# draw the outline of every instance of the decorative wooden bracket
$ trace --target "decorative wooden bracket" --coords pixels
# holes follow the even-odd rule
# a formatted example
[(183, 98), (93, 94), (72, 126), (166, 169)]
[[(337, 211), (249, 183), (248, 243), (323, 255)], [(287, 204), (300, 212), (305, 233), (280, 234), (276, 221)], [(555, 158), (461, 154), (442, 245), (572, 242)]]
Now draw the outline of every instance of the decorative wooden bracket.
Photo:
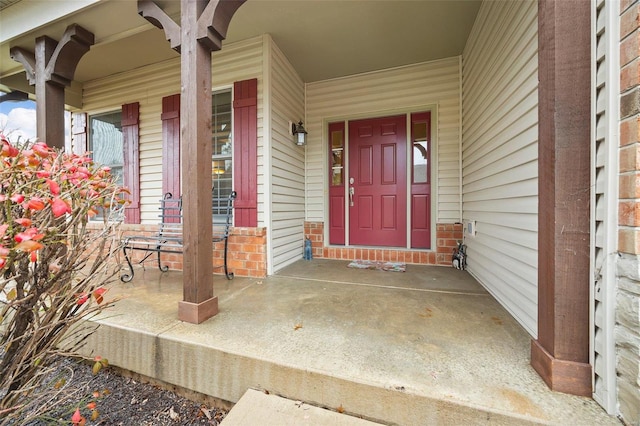
[(222, 46), (222, 42), (226, 37), (228, 27), (232, 17), (238, 9), (246, 0), (216, 0), (209, 2), (198, 19), (197, 26), (197, 38), (199, 42), (204, 44), (212, 51), (220, 50)]
[(26, 74), (28, 81), (30, 85), (35, 85), (36, 82), (35, 77), (35, 57), (34, 53), (20, 47), (14, 47), (10, 49), (10, 55), (12, 59), (22, 64), (25, 69)]
[(94, 35), (77, 24), (71, 24), (65, 31), (59, 42), (47, 36), (37, 37), (35, 43), (35, 53), (19, 47), (10, 48), (10, 54), (12, 58), (23, 65), (30, 85), (35, 85), (37, 102), (36, 109), (37, 137), (51, 146), (59, 148), (64, 148), (64, 111), (65, 99), (64, 88), (71, 84), (78, 64), (83, 55), (87, 53), (94, 42)]
[[(222, 42), (226, 37), (230, 20), (237, 10), (246, 0), (214, 0), (210, 1), (206, 0), (206, 6), (200, 15), (197, 20), (196, 39), (211, 51), (221, 50)], [(181, 27), (154, 2), (151, 0), (138, 0), (138, 13), (156, 27), (164, 30), (166, 39), (170, 42), (171, 48), (180, 53), (182, 44), (181, 35)]]
[(44, 79), (58, 82), (67, 86), (71, 84), (77, 66), (82, 56), (88, 52), (95, 41), (94, 34), (76, 24), (68, 26), (51, 57), (47, 62)]
[(59, 42), (47, 36), (37, 37), (36, 42), (36, 54), (19, 47), (11, 47), (10, 54), (12, 58), (24, 66), (29, 83), (34, 86), (37, 80), (35, 76), (41, 77), (43, 82), (54, 82), (64, 87), (70, 85), (80, 58), (89, 51), (90, 47), (94, 44), (94, 35), (82, 27), (76, 24), (71, 24), (66, 30)]
[(181, 27), (167, 15), (157, 4), (150, 0), (138, 0), (138, 13), (149, 22), (158, 28), (164, 30), (166, 39), (170, 42), (170, 47), (180, 53), (181, 43)]

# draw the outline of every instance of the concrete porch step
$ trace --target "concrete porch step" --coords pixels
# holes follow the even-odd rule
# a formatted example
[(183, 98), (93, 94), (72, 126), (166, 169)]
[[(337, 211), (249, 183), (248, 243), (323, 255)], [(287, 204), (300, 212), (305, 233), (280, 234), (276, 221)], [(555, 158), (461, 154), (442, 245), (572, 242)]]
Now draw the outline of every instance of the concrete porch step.
[[(172, 271), (162, 275), (156, 270), (139, 271), (131, 284), (112, 287), (110, 295), (123, 297), (113, 308), (94, 320), (102, 325), (86, 340), (86, 356), (101, 355), (111, 364), (160, 381), (236, 404), (250, 388), (333, 410), (343, 407), (346, 414), (385, 424), (416, 425), (620, 425), (616, 418), (608, 416), (594, 400), (551, 392), (530, 365), (530, 336), (466, 273), (449, 268), (411, 266), (403, 273), (348, 269), (346, 261), (312, 261), (293, 265), (279, 275), (262, 279), (237, 278), (231, 281), (216, 277), (214, 292), (220, 299), (220, 314), (198, 325), (177, 321), (177, 305), (182, 296), (182, 274)], [(272, 415), (262, 415), (256, 424), (262, 425)]]
[(255, 425), (268, 426), (306, 425), (311, 426), (323, 426), (327, 425), (346, 426), (373, 426), (381, 424), (362, 419), (306, 404), (300, 401), (296, 401), (249, 388), (235, 405), (222, 422), (221, 426), (251, 426)]

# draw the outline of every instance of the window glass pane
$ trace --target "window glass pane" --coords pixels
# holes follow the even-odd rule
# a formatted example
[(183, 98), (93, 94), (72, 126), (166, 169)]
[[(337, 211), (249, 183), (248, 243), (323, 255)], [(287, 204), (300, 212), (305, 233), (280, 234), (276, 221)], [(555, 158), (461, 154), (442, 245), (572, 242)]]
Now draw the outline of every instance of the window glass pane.
[[(124, 161), (123, 140), (121, 122), (121, 111), (108, 113), (90, 117), (89, 142), (88, 148), (92, 155), (93, 160), (97, 164), (110, 167), (118, 185), (124, 185), (123, 173)], [(101, 212), (94, 218), (102, 219), (103, 213)]]
[(414, 122), (412, 126), (412, 133), (413, 141), (426, 141), (427, 139), (427, 123), (425, 122)]
[(343, 134), (342, 130), (338, 130), (340, 131), (333, 131), (331, 134), (331, 138), (332, 148), (343, 148), (344, 141), (343, 140)]
[(344, 156), (343, 158), (344, 148), (344, 136), (342, 130), (335, 131), (332, 131), (330, 136), (331, 140), (331, 185), (338, 186), (343, 184)]
[(428, 183), (428, 166), (427, 161), (428, 157), (427, 122), (417, 122), (412, 124), (413, 155), (413, 183)]
[(122, 175), (122, 171), (124, 163), (123, 150), (123, 139), (121, 125), (121, 111), (91, 117), (89, 149), (92, 153), (93, 160), (98, 164), (111, 167), (113, 173), (118, 176), (118, 183), (123, 185)]
[(232, 108), (231, 89), (219, 92), (215, 92), (212, 97), (212, 177), (213, 199), (213, 215), (225, 214), (228, 197), (233, 189), (232, 162), (233, 149), (232, 140)]

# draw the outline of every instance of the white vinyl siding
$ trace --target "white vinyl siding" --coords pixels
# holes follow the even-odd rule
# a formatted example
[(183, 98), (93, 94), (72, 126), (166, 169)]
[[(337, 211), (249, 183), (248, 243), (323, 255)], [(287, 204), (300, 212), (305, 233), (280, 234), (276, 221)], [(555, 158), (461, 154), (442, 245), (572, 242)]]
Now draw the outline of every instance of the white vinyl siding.
[[(171, 60), (123, 73), (84, 83), (83, 109), (88, 115), (119, 109), (123, 103), (140, 102), (140, 140), (141, 222), (150, 224), (157, 223), (157, 213), (158, 201), (162, 195), (162, 125), (161, 118), (162, 98), (180, 92), (180, 57)], [(212, 55), (212, 85), (214, 89), (232, 87), (234, 82), (258, 77), (258, 194), (264, 193), (263, 142), (262, 138), (263, 112), (262, 85), (263, 37), (251, 39), (227, 45)], [(264, 226), (264, 207), (260, 196), (258, 202), (258, 225)]]
[(270, 244), (268, 266), (269, 275), (301, 258), (303, 245), (304, 203), (304, 170), (305, 148), (296, 146), (290, 133), (289, 122), (293, 121), (304, 120), (304, 84), (288, 60), (269, 36), (265, 36), (265, 52), (270, 55), (264, 66), (269, 69), (269, 77), (264, 77), (269, 87), (268, 91), (270, 123), (270, 204), (268, 208), (270, 215)]
[(537, 21), (537, 1), (496, 1), (483, 3), (463, 53), (463, 221), (476, 220), (476, 236), (466, 238), (469, 271), (520, 323), (533, 336), (537, 336), (537, 260), (538, 202), (538, 158)]
[(307, 157), (306, 220), (326, 222), (326, 193), (328, 179), (326, 125), (330, 121), (391, 115), (431, 109), (436, 119), (432, 124), (432, 137), (434, 142), (432, 162), (436, 165), (435, 178), (436, 185), (432, 185), (432, 199), (436, 202), (435, 221), (439, 223), (452, 223), (460, 221), (460, 181), (459, 158), (460, 124), (460, 80), (459, 57), (452, 58), (307, 84), (307, 119), (305, 126), (308, 132)]
[(614, 329), (615, 321), (617, 228), (617, 165), (617, 129), (619, 118), (617, 111), (619, 87), (619, 55), (617, 54), (619, 34), (617, 22), (619, 13), (617, 2), (610, 0), (601, 0), (593, 3), (595, 20), (594, 27), (595, 90), (592, 96), (595, 100), (594, 123), (595, 142), (592, 148), (592, 186), (593, 190), (591, 206), (592, 264), (593, 324), (592, 337), (594, 381), (594, 398), (611, 414), (616, 413), (616, 362)]

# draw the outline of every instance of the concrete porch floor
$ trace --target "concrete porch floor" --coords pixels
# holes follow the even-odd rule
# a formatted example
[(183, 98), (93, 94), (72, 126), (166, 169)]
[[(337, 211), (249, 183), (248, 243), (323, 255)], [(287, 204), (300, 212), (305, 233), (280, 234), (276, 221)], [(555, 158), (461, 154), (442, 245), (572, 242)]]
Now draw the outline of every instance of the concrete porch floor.
[(182, 273), (172, 271), (163, 274), (149, 264), (146, 271), (138, 270), (132, 283), (115, 285), (108, 295), (125, 297), (98, 319), (102, 326), (88, 340), (85, 353), (104, 356), (111, 364), (143, 375), (235, 403), (251, 387), (321, 407), (325, 407), (386, 424), (418, 425), (435, 424), (556, 424), (593, 425), (620, 424), (617, 419), (608, 416), (594, 400), (551, 392), (529, 365), (530, 336), (468, 273), (445, 267), (407, 265), (406, 273), (350, 269), (347, 261), (319, 260), (299, 261), (266, 279), (214, 277), (214, 294), (219, 297), (220, 314), (197, 326), (177, 321), (177, 305), (182, 296)]

